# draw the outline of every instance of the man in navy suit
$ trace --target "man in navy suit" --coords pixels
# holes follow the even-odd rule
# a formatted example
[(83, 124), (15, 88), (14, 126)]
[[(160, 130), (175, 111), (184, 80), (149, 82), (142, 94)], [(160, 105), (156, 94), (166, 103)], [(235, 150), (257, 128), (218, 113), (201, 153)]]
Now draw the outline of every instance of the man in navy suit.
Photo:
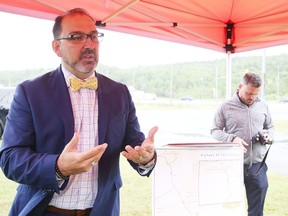
[(119, 160), (120, 154), (127, 158), (132, 167), (142, 176), (149, 176), (156, 164), (156, 153), (154, 147), (154, 136), (158, 128), (153, 126), (146, 139), (140, 129), (133, 101), (127, 87), (100, 74), (95, 71), (98, 62), (99, 40), (104, 36), (96, 30), (94, 19), (83, 9), (76, 8), (56, 18), (53, 30), (54, 39), (52, 45), (55, 52), (63, 61), (59, 68), (32, 80), (26, 81), (18, 85), (8, 116), (0, 152), (0, 165), (6, 177), (20, 184), (10, 212), (10, 216), (27, 215), (78, 215), (119, 216), (119, 190), (122, 184), (119, 168)]

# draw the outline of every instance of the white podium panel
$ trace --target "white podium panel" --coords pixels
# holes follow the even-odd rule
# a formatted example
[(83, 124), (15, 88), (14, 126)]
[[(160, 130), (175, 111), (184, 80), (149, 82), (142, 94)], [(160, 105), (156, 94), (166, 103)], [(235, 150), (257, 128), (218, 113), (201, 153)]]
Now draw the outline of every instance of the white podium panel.
[(156, 149), (158, 153), (157, 164), (154, 170), (153, 179), (153, 216), (213, 216), (217, 215), (226, 216), (241, 216), (245, 215), (244, 183), (243, 182), (243, 148), (237, 144), (223, 143), (189, 143), (185, 144), (170, 144)]

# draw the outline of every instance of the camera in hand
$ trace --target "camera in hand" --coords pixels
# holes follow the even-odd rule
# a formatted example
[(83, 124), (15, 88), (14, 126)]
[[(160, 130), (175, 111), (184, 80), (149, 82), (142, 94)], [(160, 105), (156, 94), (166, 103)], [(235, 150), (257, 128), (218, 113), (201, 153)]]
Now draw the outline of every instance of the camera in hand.
[(273, 139), (272, 138), (268, 133), (269, 132), (265, 131), (263, 132), (259, 132), (255, 135), (252, 138), (252, 144), (256, 144), (254, 143), (260, 142), (262, 145), (271, 144), (273, 143)]

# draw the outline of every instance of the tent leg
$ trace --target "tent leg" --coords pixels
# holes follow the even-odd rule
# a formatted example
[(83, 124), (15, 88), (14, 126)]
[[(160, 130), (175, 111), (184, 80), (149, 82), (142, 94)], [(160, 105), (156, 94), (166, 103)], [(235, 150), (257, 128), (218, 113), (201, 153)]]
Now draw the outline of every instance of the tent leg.
[(226, 69), (226, 99), (229, 99), (231, 96), (231, 89), (232, 77), (231, 79), (232, 74), (231, 59), (231, 53), (229, 50), (227, 53)]

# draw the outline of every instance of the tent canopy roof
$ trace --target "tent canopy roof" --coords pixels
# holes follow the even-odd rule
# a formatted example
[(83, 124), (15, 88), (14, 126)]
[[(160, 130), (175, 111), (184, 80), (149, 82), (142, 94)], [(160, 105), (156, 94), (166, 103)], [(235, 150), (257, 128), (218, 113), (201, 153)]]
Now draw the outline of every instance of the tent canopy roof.
[(94, 18), (98, 27), (110, 30), (148, 37), (205, 48), (222, 52), (240, 52), (273, 46), (287, 44), (288, 40), (288, 5), (287, 0), (220, 0), (126, 0), (83, 0), (79, 1), (63, 0), (0, 0), (0, 11), (40, 18), (45, 19), (54, 20), (56, 16), (70, 9), (77, 7), (81, 7), (87, 10)]

